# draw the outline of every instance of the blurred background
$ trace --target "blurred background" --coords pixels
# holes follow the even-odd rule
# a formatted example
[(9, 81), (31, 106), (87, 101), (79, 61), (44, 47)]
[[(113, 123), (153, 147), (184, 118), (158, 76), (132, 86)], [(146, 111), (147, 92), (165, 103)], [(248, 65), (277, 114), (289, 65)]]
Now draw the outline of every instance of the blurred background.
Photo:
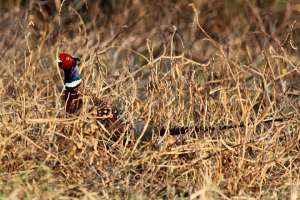
[[(5, 43), (6, 48), (13, 45), (16, 41), (12, 38), (22, 35), (27, 37), (31, 49), (57, 44), (64, 45), (63, 39), (71, 40), (78, 37), (77, 45), (84, 45), (93, 46), (96, 42), (99, 46), (93, 50), (98, 51), (114, 39), (126, 36), (126, 41), (122, 45), (142, 53), (147, 50), (143, 47), (147, 39), (152, 39), (154, 56), (160, 54), (165, 46), (170, 45), (170, 38), (174, 37), (175, 54), (184, 53), (199, 61), (208, 59), (213, 54), (208, 47), (212, 43), (201, 40), (208, 37), (198, 28), (199, 24), (208, 33), (211, 38), (220, 44), (243, 49), (250, 47), (251, 52), (254, 48), (258, 51), (270, 45), (278, 47), (292, 38), (296, 47), (299, 43), (300, 28), (299, 21), (300, 5), (297, 1), (279, 0), (192, 0), (158, 0), (154, 1), (140, 0), (126, 0), (122, 1), (114, 0), (75, 0), (71, 1), (53, 0), (0, 0), (2, 36), (2, 44)], [(5, 48), (0, 51), (5, 54)]]
[[(205, 195), (202, 199), (224, 199), (220, 191), (228, 197), (264, 199), (285, 199), (289, 196), (293, 199), (299, 199), (299, 124), (300, 90), (299, 56), (300, 36), (300, 1), (293, 0), (108, 0), (0, 0), (0, 123), (0, 192), (11, 196), (20, 194), (20, 199), (39, 199), (49, 194), (49, 199), (58, 199), (62, 193), (67, 196), (98, 194), (103, 198), (85, 198), (90, 199), (120, 199), (141, 194), (146, 197), (133, 199), (174, 199), (180, 195), (187, 196), (193, 193)], [(83, 115), (71, 122), (65, 122), (64, 104), (61, 100), (63, 88), (62, 70), (57, 67), (56, 58), (61, 50), (81, 57), (81, 67), (86, 97), (94, 96), (115, 101), (124, 113), (123, 120), (129, 123), (136, 119), (148, 120), (160, 127), (216, 125), (247, 123), (245, 129), (233, 129), (222, 132), (214, 131), (219, 138), (210, 133), (194, 138), (189, 135), (184, 139), (165, 141), (158, 147), (155, 139), (146, 147), (112, 144), (102, 131), (92, 126)], [(264, 126), (258, 124), (266, 119), (292, 115), (288, 121)], [(210, 198), (204, 198), (208, 191), (216, 191)]]

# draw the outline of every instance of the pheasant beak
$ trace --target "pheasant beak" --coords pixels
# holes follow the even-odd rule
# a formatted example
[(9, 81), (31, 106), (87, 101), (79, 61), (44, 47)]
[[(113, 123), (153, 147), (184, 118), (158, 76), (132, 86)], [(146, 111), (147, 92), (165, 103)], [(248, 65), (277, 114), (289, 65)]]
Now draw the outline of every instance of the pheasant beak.
[(61, 68), (62, 68), (63, 61), (59, 59), (57, 59), (58, 66)]

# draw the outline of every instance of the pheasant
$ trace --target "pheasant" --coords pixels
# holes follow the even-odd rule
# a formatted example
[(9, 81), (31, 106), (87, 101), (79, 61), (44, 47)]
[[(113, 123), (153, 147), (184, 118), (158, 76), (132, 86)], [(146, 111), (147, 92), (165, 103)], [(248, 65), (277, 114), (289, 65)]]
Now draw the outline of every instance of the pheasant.
[[(72, 114), (76, 114), (81, 108), (83, 103), (82, 98), (83, 93), (82, 82), (79, 71), (80, 59), (72, 56), (67, 53), (63, 52), (58, 55), (58, 65), (64, 72), (64, 84), (65, 88), (64, 93), (65, 109), (67, 113)], [(179, 135), (184, 134), (188, 132), (193, 131), (197, 133), (206, 132), (216, 130), (223, 130), (237, 128), (241, 128), (247, 126), (242, 122), (239, 124), (219, 125), (205, 128), (197, 126), (192, 129), (189, 127), (174, 127), (169, 129), (154, 127), (156, 126), (151, 125), (144, 130), (145, 123), (141, 121), (135, 123), (132, 127), (134, 134), (135, 138), (139, 138), (143, 132), (142, 140), (147, 140), (151, 138), (156, 133), (163, 137), (168, 131), (170, 135)], [(118, 141), (118, 137), (122, 132), (126, 131), (124, 124), (116, 127), (117, 122), (120, 121), (120, 112), (117, 107), (108, 102), (98, 98), (93, 98), (93, 104), (90, 112), (94, 112), (95, 118), (107, 129), (112, 130), (113, 139)], [(277, 121), (284, 121), (286, 118), (277, 118), (273, 119), (269, 119), (262, 122), (263, 123), (271, 123)]]

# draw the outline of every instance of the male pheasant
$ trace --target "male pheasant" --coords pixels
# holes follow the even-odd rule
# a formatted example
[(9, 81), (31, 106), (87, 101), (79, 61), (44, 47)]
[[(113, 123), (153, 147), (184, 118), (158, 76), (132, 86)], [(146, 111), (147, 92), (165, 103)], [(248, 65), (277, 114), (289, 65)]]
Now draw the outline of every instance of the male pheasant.
[[(58, 65), (64, 72), (64, 83), (65, 89), (64, 93), (65, 107), (66, 112), (70, 114), (77, 114), (80, 110), (83, 103), (82, 98), (83, 94), (82, 81), (79, 71), (80, 59), (72, 56), (67, 53), (63, 52), (58, 55)], [(125, 125), (121, 123), (116, 122), (120, 122), (119, 111), (115, 106), (108, 102), (98, 98), (93, 98), (93, 104), (91, 107), (90, 112), (94, 113), (94, 116), (106, 129), (111, 131), (112, 136), (111, 139), (118, 140), (120, 135), (126, 130)], [(204, 132), (215, 130), (223, 130), (242, 127), (246, 125), (242, 122), (239, 124), (219, 125), (205, 128), (196, 126), (192, 129), (189, 127), (174, 127), (170, 129), (166, 130), (165, 128), (159, 128), (151, 125), (144, 131), (144, 122), (140, 121), (133, 124), (132, 129), (134, 133), (135, 138), (139, 138), (143, 132), (142, 140), (150, 139), (154, 133), (161, 135), (165, 135), (168, 131), (172, 135), (180, 135), (192, 131), (199, 133)], [(261, 123), (271, 123), (275, 121), (282, 121), (285, 119), (283, 118), (268, 119)]]

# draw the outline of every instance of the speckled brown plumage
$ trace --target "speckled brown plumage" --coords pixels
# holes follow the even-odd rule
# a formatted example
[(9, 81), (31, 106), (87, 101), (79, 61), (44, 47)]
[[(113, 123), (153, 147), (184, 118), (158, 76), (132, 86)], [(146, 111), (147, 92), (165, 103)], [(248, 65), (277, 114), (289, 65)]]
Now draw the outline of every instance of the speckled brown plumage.
[[(91, 100), (89, 107), (89, 112), (92, 117), (103, 124), (106, 129), (116, 123), (119, 117), (120, 112), (119, 111), (113, 104), (108, 101), (94, 97)], [(83, 93), (82, 91), (83, 89), (82, 84), (81, 84), (74, 88), (65, 88), (64, 94), (65, 108), (67, 113), (72, 114), (78, 114), (80, 111), (82, 107), (83, 101), (82, 97)]]

